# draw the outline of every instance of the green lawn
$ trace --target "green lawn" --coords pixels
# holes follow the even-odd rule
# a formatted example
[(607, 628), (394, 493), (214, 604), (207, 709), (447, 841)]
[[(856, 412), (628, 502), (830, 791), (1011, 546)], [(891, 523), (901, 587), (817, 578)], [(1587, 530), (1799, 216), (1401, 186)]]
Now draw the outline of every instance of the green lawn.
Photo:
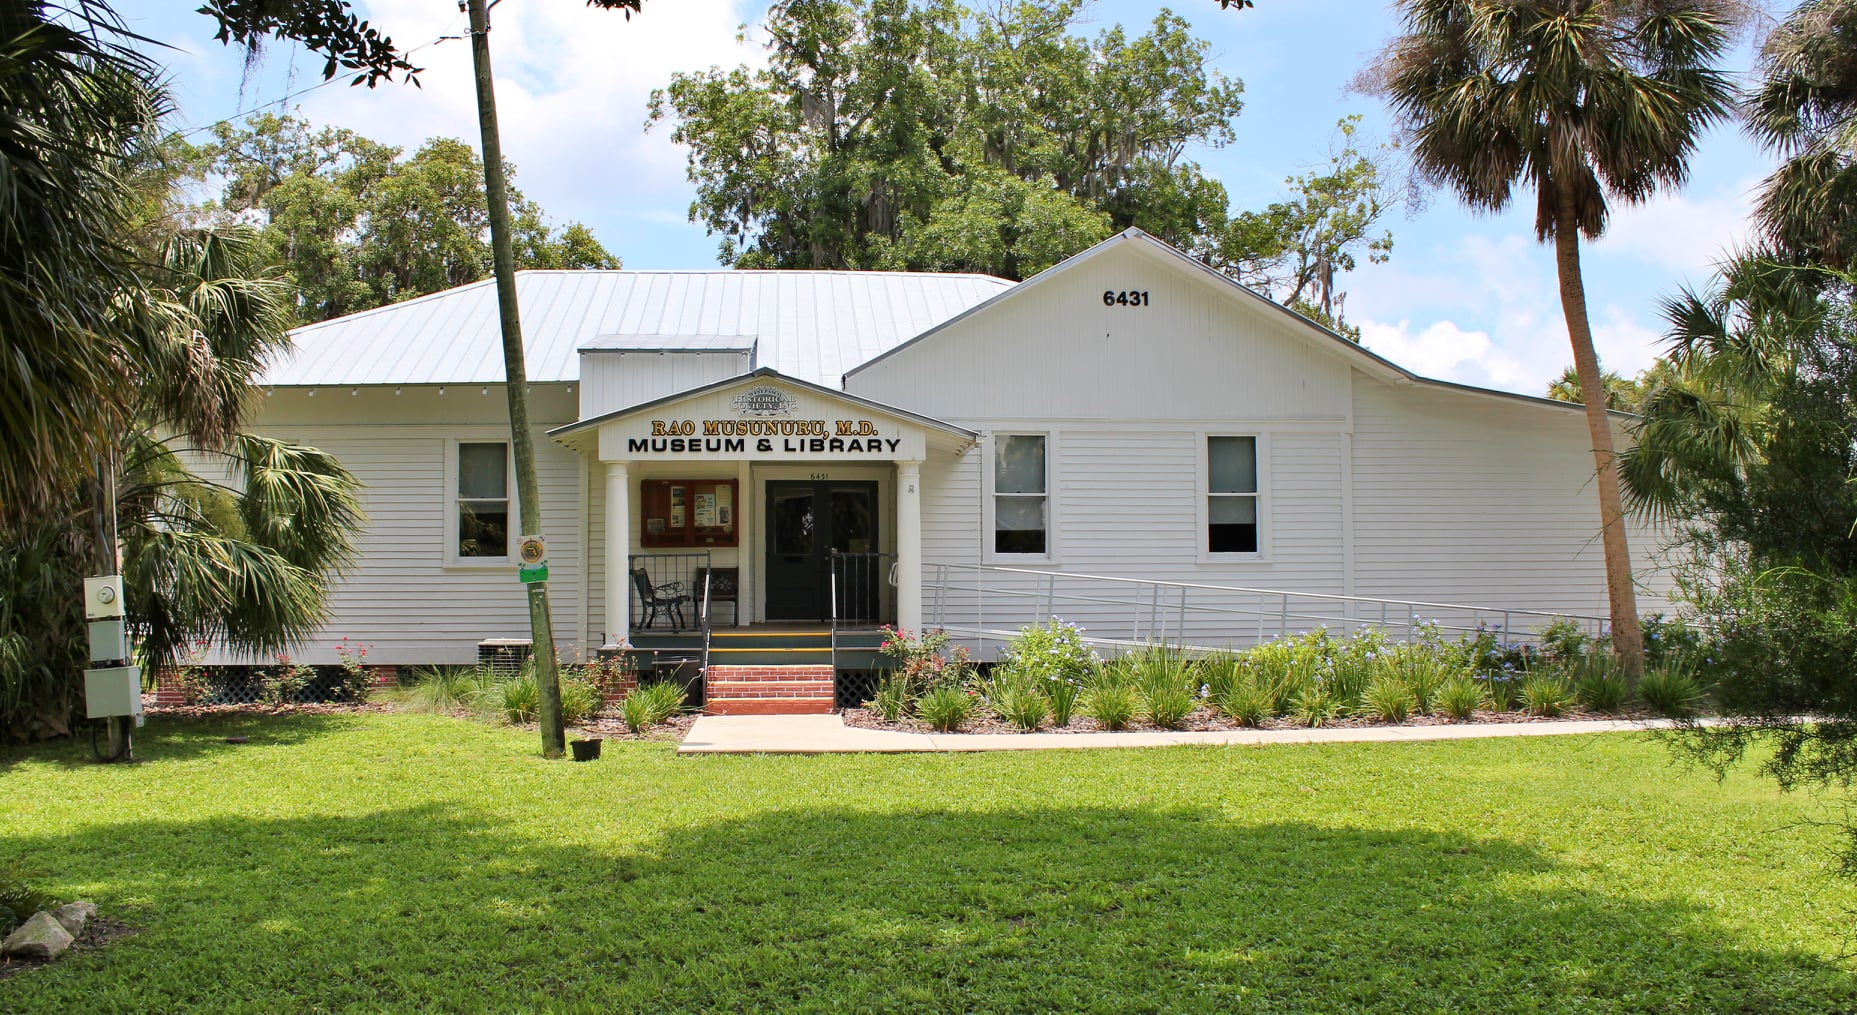
[(0, 983), (0, 1011), (1045, 1011), (1853, 1011), (1857, 990), (1846, 934), (1857, 892), (1828, 876), (1832, 805), (1740, 775), (1724, 784), (1672, 765), (1666, 748), (1639, 735), (1434, 743), (872, 757), (675, 757), (667, 744), (609, 744), (600, 763), (542, 763), (533, 736), (433, 716), (338, 716), (150, 725), (139, 738), (141, 765), (97, 766), (73, 743), (0, 751), (0, 867), (17, 861), (59, 896), (91, 898), (141, 934)]

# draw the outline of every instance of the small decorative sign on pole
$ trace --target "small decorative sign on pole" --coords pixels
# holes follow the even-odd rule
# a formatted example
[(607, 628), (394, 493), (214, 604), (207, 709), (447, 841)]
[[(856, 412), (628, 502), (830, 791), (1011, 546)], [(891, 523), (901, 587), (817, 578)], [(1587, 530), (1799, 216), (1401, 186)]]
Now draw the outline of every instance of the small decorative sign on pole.
[(519, 579), (523, 584), (533, 584), (545, 582), (548, 577), (548, 568), (544, 538), (539, 535), (526, 535), (521, 537), (518, 543)]

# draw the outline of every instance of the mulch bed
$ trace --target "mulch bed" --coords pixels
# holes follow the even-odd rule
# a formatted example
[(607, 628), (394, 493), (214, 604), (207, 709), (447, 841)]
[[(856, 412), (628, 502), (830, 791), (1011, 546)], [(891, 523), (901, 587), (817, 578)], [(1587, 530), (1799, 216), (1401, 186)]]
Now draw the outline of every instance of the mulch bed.
[[(1194, 712), (1174, 731), (1136, 721), (1125, 727), (1124, 732), (1206, 732), (1254, 729), (1267, 730), (1293, 730), (1307, 728), (1287, 716), (1272, 718), (1255, 727), (1246, 727), (1210, 708), (1202, 707)], [(1504, 712), (1479, 710), (1465, 724), (1552, 723), (1603, 720), (1633, 720), (1655, 718), (1651, 712), (1641, 709), (1612, 713), (1589, 712), (1575, 708), (1555, 718), (1540, 718), (1519, 710)], [(906, 717), (890, 723), (874, 710), (866, 708), (847, 708), (842, 714), (845, 725), (859, 728), (912, 733), (938, 733), (928, 723)], [(1455, 720), (1439, 715), (1415, 715), (1402, 723), (1392, 724), (1361, 717), (1340, 718), (1324, 722), (1322, 728), (1361, 728), (1393, 725), (1416, 727), (1457, 724)], [(990, 714), (969, 721), (953, 732), (961, 734), (1015, 734), (1029, 732)], [(1054, 727), (1048, 721), (1035, 732), (1064, 734), (1108, 732), (1092, 718), (1074, 714), (1068, 727)]]
[(138, 933), (140, 929), (123, 922), (99, 916), (91, 919), (69, 949), (56, 960), (42, 960), (17, 957), (0, 957), (0, 981), (40, 967), (62, 962), (79, 953), (98, 950), (118, 940)]
[(244, 716), (323, 715), (361, 713), (385, 713), (393, 710), (389, 704), (382, 702), (340, 702), (276, 704), (270, 703), (210, 704), (169, 706), (156, 706), (151, 702), (152, 695), (144, 695), (144, 713), (166, 717), (191, 718), (218, 718)]
[(601, 715), (568, 728), (569, 740), (590, 737), (608, 739), (681, 742), (699, 717), (697, 713), (685, 713), (674, 717), (663, 724), (648, 729), (636, 735), (631, 733), (619, 717), (611, 715)]

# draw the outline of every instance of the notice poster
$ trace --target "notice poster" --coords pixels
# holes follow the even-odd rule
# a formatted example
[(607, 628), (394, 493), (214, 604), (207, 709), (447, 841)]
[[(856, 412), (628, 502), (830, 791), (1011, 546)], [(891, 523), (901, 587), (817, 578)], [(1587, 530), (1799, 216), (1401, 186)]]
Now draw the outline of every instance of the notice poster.
[(734, 490), (732, 486), (723, 485), (718, 487), (715, 494), (716, 502), (716, 524), (721, 527), (726, 528), (732, 527), (733, 507), (732, 503)]
[(695, 495), (694, 516), (694, 523), (698, 528), (715, 527), (717, 523), (716, 518), (716, 496), (712, 493), (700, 493)]
[(686, 513), (685, 486), (671, 486), (670, 490), (669, 527), (673, 529), (681, 529), (685, 527)]

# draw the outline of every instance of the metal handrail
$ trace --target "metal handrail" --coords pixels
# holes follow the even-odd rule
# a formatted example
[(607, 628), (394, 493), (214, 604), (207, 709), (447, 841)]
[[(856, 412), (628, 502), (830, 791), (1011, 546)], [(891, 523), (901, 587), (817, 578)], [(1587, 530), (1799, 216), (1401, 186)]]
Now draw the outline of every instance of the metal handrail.
[[(1008, 566), (941, 562), (933, 565), (933, 596), (929, 596), (937, 626), (952, 632), (976, 635), (980, 648), (1002, 632), (988, 629), (983, 615), (989, 596), (1039, 601), (1041, 617), (1054, 617), (1059, 603), (1133, 608), (1126, 637), (1088, 638), (1105, 646), (1167, 642), (1169, 625), (1179, 647), (1218, 648), (1186, 645), (1188, 614), (1254, 618), (1256, 628), (1241, 635), (1262, 642), (1271, 627), (1278, 637), (1288, 633), (1293, 621), (1386, 629), (1404, 626), (1408, 640), (1418, 633), (1421, 612), (1468, 615), (1476, 622), (1474, 627), (1434, 622), (1438, 631), (1474, 633), (1487, 627), (1481, 617), (1500, 618), (1504, 639), (1528, 639), (1534, 635), (1510, 630), (1515, 619), (1572, 620), (1598, 635), (1609, 618), (1584, 614), (1427, 601), (1352, 596), (1185, 581), (1131, 578)], [(949, 592), (974, 592), (976, 615), (973, 629), (948, 624)], [(1255, 609), (1210, 602), (1189, 603), (1192, 592), (1258, 597)], [(984, 579), (989, 574), (1031, 577), (1036, 583), (1030, 588), (989, 587)], [(1059, 592), (1058, 581), (1087, 583), (1094, 587), (1075, 592)], [(1319, 605), (1340, 605), (1340, 612), (1308, 612)], [(953, 576), (971, 572), (972, 585), (959, 584)], [(1292, 610), (1292, 601), (1308, 603)]]
[(701, 605), (699, 611), (699, 618), (703, 635), (703, 655), (701, 669), (705, 683), (705, 691), (707, 694), (707, 671), (711, 648), (712, 628), (710, 616), (711, 602), (711, 587), (713, 579), (713, 568), (706, 566), (703, 570), (703, 583)]

